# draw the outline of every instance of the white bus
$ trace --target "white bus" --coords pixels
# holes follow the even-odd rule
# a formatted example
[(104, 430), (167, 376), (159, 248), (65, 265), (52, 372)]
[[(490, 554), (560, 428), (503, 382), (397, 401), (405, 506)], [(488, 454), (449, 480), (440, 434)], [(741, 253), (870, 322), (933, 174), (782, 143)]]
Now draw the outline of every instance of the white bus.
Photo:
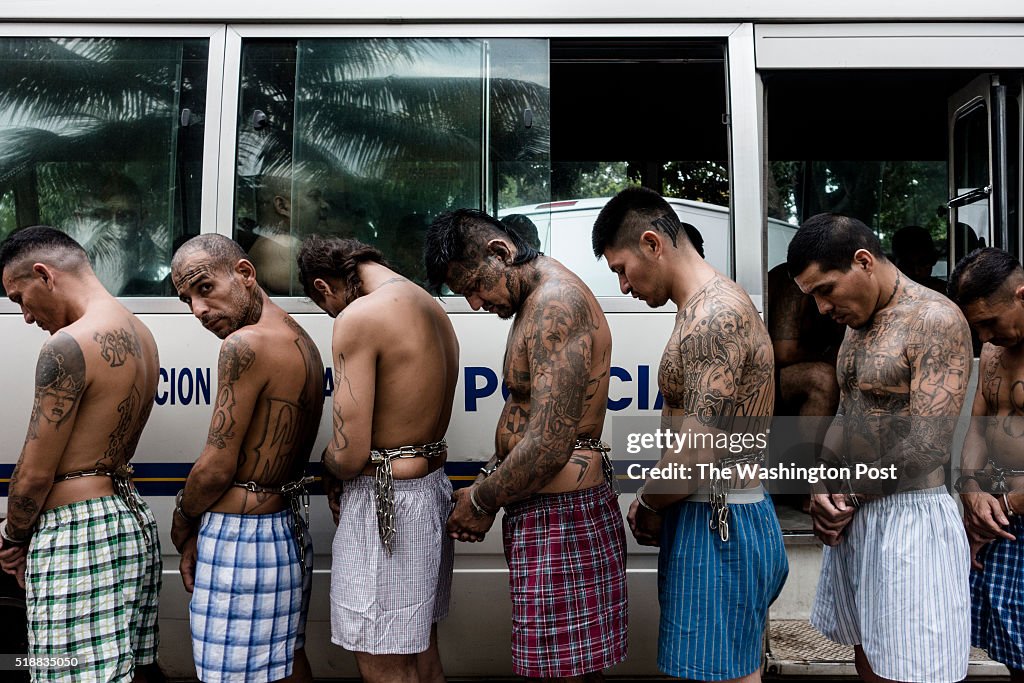
[[(856, 215), (887, 243), (901, 226), (922, 225), (936, 241), (938, 274), (978, 242), (1020, 252), (1024, 19), (1016, 1), (862, 0), (855, 8), (805, 0), (697, 3), (522, 2), (514, 4), (392, 0), (358, 5), (302, 0), (279, 5), (210, 0), (176, 2), (23, 0), (0, 7), (0, 239), (25, 224), (54, 224), (84, 242), (104, 283), (151, 327), (160, 346), (161, 378), (154, 411), (136, 456), (137, 483), (163, 524), (162, 665), (170, 677), (193, 676), (186, 604), (167, 530), (175, 494), (206, 439), (218, 343), (173, 295), (166, 276), (173, 247), (191, 235), (214, 232), (266, 247), (259, 267), (274, 298), (304, 325), (329, 361), (330, 320), (299, 295), (290, 272), (290, 248), (309, 232), (354, 236), (377, 245), (411, 278), (422, 278), (418, 257), (425, 225), (442, 210), (471, 205), (501, 216), (526, 208), (547, 233), (547, 253), (575, 265), (600, 298), (615, 338), (607, 441), (618, 418), (658, 414), (657, 361), (673, 322), (672, 310), (653, 311), (617, 291), (614, 277), (592, 258), (587, 229), (558, 232), (559, 203), (609, 196), (632, 181), (670, 196), (705, 236), (707, 257), (763, 305), (767, 270), (780, 262), (795, 224), (822, 210)], [(449, 676), (494, 678), (511, 674), (507, 574), (497, 533), (484, 543), (458, 547), (452, 614), (441, 626), (441, 650)], [(451, 428), (448, 473), (456, 483), (469, 481), (490, 454), (502, 396), (498, 380), (508, 324), (453, 297), (442, 297), (462, 343), (462, 369)], [(800, 510), (781, 510), (792, 570), (767, 638), (766, 671), (815, 676), (853, 672), (849, 649), (819, 650), (806, 624), (821, 555)], [(44, 337), (6, 300), (0, 303), (1, 477), (10, 477), (30, 413), (35, 356)], [(611, 675), (654, 676), (657, 631), (656, 554), (629, 541), (630, 655)], [(312, 528), (318, 553), (307, 649), (316, 677), (355, 676), (354, 659), (330, 643), (327, 595), (331, 522), (323, 497), (313, 497)], [(635, 484), (623, 479), (623, 510)], [(328, 410), (317, 449), (327, 441)], [(971, 674), (994, 671), (979, 660)]]

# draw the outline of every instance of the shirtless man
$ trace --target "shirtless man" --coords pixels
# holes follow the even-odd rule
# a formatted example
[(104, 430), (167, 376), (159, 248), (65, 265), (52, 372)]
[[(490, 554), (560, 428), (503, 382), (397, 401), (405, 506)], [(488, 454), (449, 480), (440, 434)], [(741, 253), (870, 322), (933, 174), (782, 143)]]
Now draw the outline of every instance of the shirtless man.
[(965, 474), (956, 482), (964, 509), (964, 522), (971, 545), (972, 645), (985, 649), (991, 658), (1007, 666), (1015, 683), (1024, 681), (1024, 595), (1017, 582), (1024, 553), (1024, 492), (1024, 454), (1021, 450), (1021, 438), (1024, 434), (1024, 273), (1018, 260), (1002, 250), (987, 248), (970, 253), (955, 268), (949, 281), (949, 296), (959, 305), (983, 344), (980, 360), (980, 376), (972, 410), (973, 419), (964, 446), (961, 468)]
[(448, 615), (454, 550), (444, 528), (451, 505), (452, 488), (444, 470), (447, 453), (444, 438), (450, 420), (458, 373), (458, 341), (446, 313), (424, 289), (390, 269), (377, 249), (354, 240), (312, 237), (304, 242), (297, 259), (300, 279), (307, 295), (335, 320), (332, 343), (335, 379), (332, 439), (323, 454), (325, 487), (338, 527), (333, 546), (331, 593), (332, 641), (354, 653), (362, 678), (369, 683), (443, 683), (444, 678), (437, 646), (436, 623)]
[(465, 297), (474, 311), (482, 308), (504, 319), (515, 318), (505, 351), (504, 380), (510, 392), (497, 427), (495, 453), (472, 486), (457, 491), (448, 529), (453, 538), (465, 541), (481, 540), (492, 524), (497, 511), (504, 506), (503, 541), (509, 567), (513, 614), (512, 648), (514, 673), (532, 679), (573, 681), (603, 680), (602, 670), (625, 659), (627, 615), (624, 530), (605, 447), (600, 443), (607, 403), (611, 350), (610, 330), (595, 297), (579, 278), (553, 259), (540, 255), (519, 235), (481, 211), (462, 209), (439, 216), (428, 231), (425, 249), (428, 277), (436, 292), (446, 283), (454, 293)]
[(30, 657), (77, 657), (79, 666), (71, 669), (33, 669), (33, 681), (99, 680), (119, 683), (161, 680), (155, 663), (158, 646), (157, 606), (162, 567), (155, 518), (130, 482), (130, 464), (153, 404), (158, 376), (158, 352), (150, 331), (106, 290), (95, 275), (81, 246), (62, 232), (48, 227), (32, 227), (13, 233), (0, 247), (0, 269), (7, 296), (21, 308), (26, 323), (35, 323), (51, 335), (40, 351), (36, 372), (35, 394), (26, 441), (10, 482), (7, 519), (0, 523), (3, 569), (18, 575), (26, 590)]
[(193, 654), (199, 678), (206, 683), (225, 681), (312, 681), (304, 648), (304, 632), (312, 574), (312, 547), (301, 510), (303, 475), (316, 436), (323, 405), (323, 367), (317, 349), (304, 330), (267, 296), (257, 283), (255, 268), (235, 242), (221, 235), (209, 234), (193, 238), (179, 248), (172, 260), (172, 282), (180, 298), (207, 329), (223, 340), (219, 354), (217, 399), (205, 447), (191, 470), (173, 515), (172, 540), (182, 556), (180, 570), (186, 589), (193, 593), (190, 608)]
[(916, 681), (932, 683), (959, 681), (966, 676), (969, 651), (969, 549), (956, 506), (943, 485), (956, 421), (964, 401), (970, 370), (970, 332), (961, 312), (946, 298), (910, 280), (885, 258), (876, 235), (859, 220), (834, 214), (820, 214), (805, 221), (789, 245), (788, 267), (801, 291), (814, 297), (819, 310), (849, 328), (839, 352), (837, 369), (841, 394), (839, 411), (827, 433), (821, 456), (827, 465), (853, 467), (857, 462), (896, 470), (896, 479), (850, 479), (829, 483), (828, 492), (816, 491), (812, 497), (811, 513), (816, 535), (827, 545), (810, 623), (832, 640), (855, 646), (857, 671), (866, 681)]
[[(672, 208), (658, 193), (635, 186), (619, 193), (601, 210), (593, 229), (593, 249), (619, 278), (620, 289), (657, 309), (672, 300), (678, 308), (674, 330), (662, 354), (658, 378), (664, 401), (662, 426), (682, 432), (748, 436), (751, 444), (768, 429), (774, 397), (771, 341), (754, 305), (743, 290), (700, 257)], [(661, 546), (659, 565), (659, 601), (661, 608), (658, 667), (669, 675), (694, 680), (759, 681), (768, 607), (778, 595), (789, 571), (779, 525), (771, 501), (756, 481), (740, 483), (731, 493), (722, 486), (723, 501), (713, 503), (708, 485), (694, 492), (673, 481), (651, 480), (639, 490), (629, 513), (630, 527), (640, 544)], [(707, 448), (678, 454), (666, 452), (658, 466), (718, 462), (729, 456), (735, 462), (759, 462), (757, 448), (739, 454)]]

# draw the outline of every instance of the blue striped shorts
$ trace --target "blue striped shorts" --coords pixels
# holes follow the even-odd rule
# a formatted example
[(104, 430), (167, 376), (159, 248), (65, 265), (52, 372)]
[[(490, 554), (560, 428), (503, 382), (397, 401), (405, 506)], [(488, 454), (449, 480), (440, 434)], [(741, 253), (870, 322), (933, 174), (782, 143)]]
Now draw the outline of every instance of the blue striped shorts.
[(778, 597), (788, 574), (788, 564), (778, 521), (770, 498), (766, 495), (763, 501), (730, 505), (730, 539), (723, 543), (717, 531), (709, 529), (711, 505), (705, 502), (684, 502), (669, 509), (663, 522), (658, 577), (661, 612), (658, 655), (658, 668), (670, 676), (710, 681), (738, 678), (758, 670), (762, 662), (763, 637), (769, 605)]
[[(286, 510), (278, 513), (259, 515), (245, 515), (208, 512), (204, 514), (199, 534), (195, 586), (190, 606), (193, 652), (198, 678), (206, 683), (236, 682), (269, 683), (291, 675), (295, 649), (301, 648), (312, 572), (302, 573), (294, 537), (292, 513)], [(306, 533), (307, 564), (312, 562), (312, 549)]]
[(997, 540), (985, 546), (979, 551), (978, 558), (984, 567), (981, 571), (972, 570), (970, 577), (972, 604), (972, 645), (986, 650), (990, 658), (1012, 669), (1024, 670), (1024, 516), (1010, 517), (1010, 526), (1006, 529), (1016, 537), (1017, 541)]
[(828, 638), (841, 644), (861, 645), (874, 673), (884, 678), (915, 683), (953, 683), (966, 677), (969, 655), (970, 613), (968, 578), (970, 564), (968, 543), (956, 504), (943, 486), (921, 491), (901, 493), (865, 503), (857, 510), (838, 546), (824, 548), (822, 569), (810, 620), (812, 625)]

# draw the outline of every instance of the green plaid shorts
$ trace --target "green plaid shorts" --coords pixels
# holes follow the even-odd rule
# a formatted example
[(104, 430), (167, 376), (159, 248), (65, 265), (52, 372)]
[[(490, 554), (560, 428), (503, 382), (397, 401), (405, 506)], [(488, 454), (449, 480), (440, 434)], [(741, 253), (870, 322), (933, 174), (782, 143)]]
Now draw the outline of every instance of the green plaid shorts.
[(137, 666), (155, 663), (158, 645), (157, 614), (162, 565), (155, 518), (138, 494), (134, 494), (143, 519), (145, 531), (124, 501), (116, 495), (81, 501), (42, 512), (29, 549), (25, 576), (30, 658), (77, 657), (77, 666), (51, 669), (33, 668), (33, 681), (129, 683)]

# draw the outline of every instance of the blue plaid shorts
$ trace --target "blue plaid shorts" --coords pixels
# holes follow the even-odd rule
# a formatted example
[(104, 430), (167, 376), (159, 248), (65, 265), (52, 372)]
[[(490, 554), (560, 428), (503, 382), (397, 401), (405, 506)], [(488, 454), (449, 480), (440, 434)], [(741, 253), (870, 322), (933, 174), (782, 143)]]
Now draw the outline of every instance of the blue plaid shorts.
[[(312, 572), (302, 573), (293, 532), (291, 512), (286, 510), (275, 514), (257, 515), (205, 513), (199, 533), (195, 587), (190, 606), (193, 652), (198, 677), (206, 683), (238, 682), (269, 683), (291, 675), (295, 649), (301, 647)], [(307, 561), (311, 562), (312, 554), (307, 535)]]
[(983, 565), (983, 570), (972, 570), (970, 576), (971, 598), (971, 644), (987, 651), (990, 658), (1012, 669), (1024, 670), (1024, 518), (1016, 516), (1010, 519), (1009, 532), (1016, 536), (1017, 541), (997, 540), (979, 550), (978, 559)]

